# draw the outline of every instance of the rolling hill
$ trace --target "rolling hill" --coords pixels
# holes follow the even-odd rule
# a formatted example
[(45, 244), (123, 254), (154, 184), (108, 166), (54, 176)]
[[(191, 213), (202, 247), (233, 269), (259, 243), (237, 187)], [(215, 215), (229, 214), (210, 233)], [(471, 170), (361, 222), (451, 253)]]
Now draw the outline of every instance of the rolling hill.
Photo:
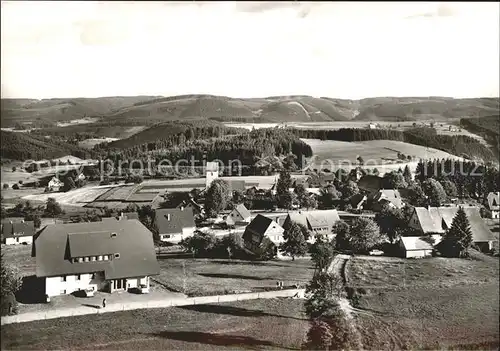
[(219, 121), (250, 122), (311, 122), (356, 120), (361, 121), (393, 121), (444, 120), (495, 115), (499, 113), (499, 98), (480, 98), (458, 99), (446, 97), (382, 97), (353, 100), (305, 96), (280, 96), (247, 99), (208, 95), (183, 95), (168, 97), (154, 97), (150, 96), (59, 99), (36, 100), (22, 99), (2, 99), (1, 110), (2, 127), (14, 126), (17, 122), (55, 121), (70, 120), (85, 117), (98, 117), (117, 125), (129, 120), (151, 122), (182, 120), (188, 118), (210, 119)]

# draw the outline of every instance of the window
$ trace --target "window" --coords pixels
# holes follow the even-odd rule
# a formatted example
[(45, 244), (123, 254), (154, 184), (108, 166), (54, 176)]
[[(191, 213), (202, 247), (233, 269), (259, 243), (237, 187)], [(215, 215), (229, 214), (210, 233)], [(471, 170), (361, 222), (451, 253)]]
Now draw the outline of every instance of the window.
[(77, 277), (74, 279), (78, 281), (81, 280), (81, 275), (79, 274), (75, 276)]
[(102, 261), (103, 260), (103, 256), (101, 255), (99, 255), (97, 259), (98, 261)]
[(73, 263), (77, 263), (78, 262), (78, 258), (73, 258), (72, 261)]
[(111, 233), (111, 238), (115, 238), (117, 235), (117, 233)]
[(89, 257), (85, 257), (84, 260), (84, 262), (89, 262)]
[(79, 257), (78, 259), (78, 263), (79, 261), (80, 263), (83, 262), (83, 257)]
[(96, 261), (97, 257), (96, 256), (92, 256), (91, 259), (92, 262)]
[(19, 238), (17, 236), (16, 240), (17, 244), (19, 242)]
[(67, 290), (64, 289), (60, 290), (60, 294), (63, 295), (67, 294), (66, 293), (66, 291)]
[(105, 261), (109, 260), (109, 255), (104, 255), (104, 259)]
[(61, 276), (60, 279), (61, 282), (66, 282), (66, 276)]
[(115, 253), (114, 256), (114, 258), (118, 259), (119, 257), (120, 259), (120, 254), (119, 253)]

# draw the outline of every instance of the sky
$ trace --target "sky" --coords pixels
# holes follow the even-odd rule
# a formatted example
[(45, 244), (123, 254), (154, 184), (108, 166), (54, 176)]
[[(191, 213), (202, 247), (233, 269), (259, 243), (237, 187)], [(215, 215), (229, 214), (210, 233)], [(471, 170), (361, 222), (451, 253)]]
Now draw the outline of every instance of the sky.
[(500, 5), (496, 3), (434, 3), (416, 2), (384, 3), (342, 2), (184, 2), (43, 2), (1, 1), (1, 98), (51, 98), (150, 95), (210, 94), (237, 97), (260, 97), (276, 95), (307, 95), (354, 99), (379, 96), (416, 96), (499, 97), (499, 40)]

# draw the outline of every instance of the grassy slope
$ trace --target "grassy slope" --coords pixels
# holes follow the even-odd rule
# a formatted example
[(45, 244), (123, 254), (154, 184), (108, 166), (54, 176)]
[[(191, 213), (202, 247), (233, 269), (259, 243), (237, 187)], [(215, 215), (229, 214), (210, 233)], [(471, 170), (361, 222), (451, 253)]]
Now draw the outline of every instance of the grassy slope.
[(258, 349), (299, 348), (308, 329), (308, 321), (304, 319), (302, 303), (298, 300), (273, 299), (245, 301), (215, 305), (201, 305), (162, 309), (137, 310), (97, 315), (90, 315), (1, 326), (1, 348), (11, 350), (48, 349), (141, 350), (232, 350), (244, 348)]
[(12, 124), (17, 121), (32, 121), (37, 119), (54, 120), (65, 120), (89, 116), (102, 116), (111, 121), (118, 122), (130, 119), (155, 120), (174, 120), (195, 117), (225, 121), (281, 122), (282, 121), (334, 121), (354, 119), (361, 120), (392, 120), (447, 119), (493, 115), (498, 113), (498, 99), (456, 99), (439, 97), (421, 98), (402, 98), (384, 97), (356, 100), (348, 100), (328, 98), (315, 98), (308, 96), (287, 96), (257, 99), (241, 99), (208, 95), (185, 95), (164, 98), (142, 97), (83, 99), (54, 99), (31, 102), (23, 100), (2, 100), (2, 125)]
[(478, 254), (479, 260), (467, 260), (434, 258), (422, 260), (409, 260), (395, 259), (388, 261), (356, 258), (348, 264), (348, 284), (352, 287), (357, 288), (361, 295), (359, 307), (369, 314), (356, 314), (358, 326), (363, 335), (364, 347), (372, 349), (417, 348), (427, 348), (436, 349), (444, 347), (467, 349), (481, 348), (486, 349), (495, 348), (499, 346), (498, 329), (499, 310), (498, 305), (498, 259)]

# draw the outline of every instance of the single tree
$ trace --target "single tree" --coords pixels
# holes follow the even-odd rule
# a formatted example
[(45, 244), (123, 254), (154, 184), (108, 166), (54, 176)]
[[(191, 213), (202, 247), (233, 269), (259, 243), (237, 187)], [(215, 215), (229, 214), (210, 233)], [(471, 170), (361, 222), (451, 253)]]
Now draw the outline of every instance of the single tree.
[(455, 216), (450, 227), (446, 232), (442, 241), (439, 243), (438, 248), (441, 253), (446, 256), (457, 257), (468, 257), (468, 250), (472, 244), (473, 238), (469, 221), (465, 212), (461, 206)]
[(53, 198), (48, 197), (46, 204), (45, 213), (45, 214), (50, 217), (55, 217), (63, 213), (63, 212), (59, 203)]
[(377, 213), (374, 219), (377, 224), (379, 225), (381, 234), (386, 234), (392, 244), (398, 237), (400, 235), (403, 228), (407, 227), (407, 222), (405, 219), (403, 211), (399, 209), (386, 205), (384, 205), (379, 213)]
[(415, 206), (425, 206), (427, 203), (427, 196), (426, 196), (424, 191), (421, 186), (417, 183), (413, 183), (415, 184), (410, 185), (407, 190), (407, 199), (409, 203)]
[(284, 231), (283, 236), (285, 242), (281, 244), (280, 249), (285, 255), (291, 256), (293, 261), (297, 257), (302, 256), (306, 254), (308, 249), (307, 239), (304, 235), (303, 229), (298, 223), (292, 222), (288, 228)]
[(309, 251), (311, 258), (315, 265), (315, 271), (321, 272), (327, 269), (329, 265), (333, 259), (335, 252), (334, 247), (335, 243), (327, 241), (322, 235), (317, 235), (314, 243), (310, 246)]
[(332, 228), (332, 232), (335, 236), (335, 246), (337, 250), (347, 250), (349, 249), (349, 245), (350, 227), (345, 221), (341, 220), (337, 222), (336, 222)]
[(372, 220), (368, 218), (360, 217), (353, 221), (349, 234), (349, 245), (352, 250), (357, 253), (367, 253), (371, 249), (380, 244), (384, 242), (384, 235), (380, 233), (378, 225)]
[(440, 183), (442, 186), (445, 192), (448, 197), (457, 197), (458, 195), (457, 188), (455, 184), (450, 180), (446, 178), (440, 181)]
[[(404, 179), (408, 185), (413, 179), (412, 174), (408, 165), (406, 165), (404, 169), (403, 174)], [(411, 155), (410, 158), (411, 160)]]
[(403, 172), (393, 171), (388, 173), (384, 174), (383, 179), (383, 184), (384, 188), (389, 189), (393, 189), (406, 188), (407, 186), (407, 182), (406, 182), (404, 177)]
[(442, 185), (435, 179), (429, 178), (423, 182), (422, 187), (425, 193), (428, 197), (429, 205), (439, 207), (445, 203), (447, 199), (446, 193)]
[(292, 186), (292, 182), (290, 174), (288, 171), (281, 171), (277, 182), (276, 189), (276, 193), (278, 200), (278, 207), (286, 209), (291, 209), (293, 204), (293, 197), (290, 193), (290, 189)]
[(221, 211), (225, 209), (228, 205), (232, 197), (228, 182), (222, 179), (215, 179), (211, 184), (207, 191), (205, 199), (205, 210), (210, 217), (215, 217)]
[(17, 303), (15, 298), (15, 294), (19, 291), (22, 285), (22, 278), (17, 268), (14, 267), (8, 264), (4, 261), (3, 253), (2, 251), (0, 258), (0, 272), (1, 294), (0, 298), (1, 306), (1, 315), (6, 315), (18, 312), (17, 311)]

